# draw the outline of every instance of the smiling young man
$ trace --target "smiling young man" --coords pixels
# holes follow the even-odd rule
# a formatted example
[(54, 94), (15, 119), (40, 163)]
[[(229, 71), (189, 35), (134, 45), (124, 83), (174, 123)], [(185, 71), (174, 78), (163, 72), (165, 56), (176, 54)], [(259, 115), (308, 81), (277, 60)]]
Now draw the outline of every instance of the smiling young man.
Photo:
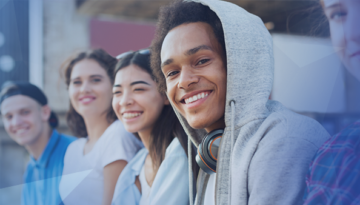
[(64, 161), (64, 157), (67, 147), (75, 138), (58, 133), (54, 128), (58, 125), (58, 121), (55, 115), (47, 104), (47, 99), (43, 92), (37, 87), (29, 83), (13, 83), (2, 89), (0, 96), (0, 102), (1, 114), (5, 129), (11, 138), (20, 145), (25, 147), (30, 154), (30, 161), (27, 166), (24, 177), (24, 182), (22, 197), (22, 204), (60, 204), (59, 185), (63, 169)]
[[(271, 91), (273, 80), (273, 52), (271, 36), (260, 19), (232, 3), (214, 0), (176, 1), (160, 11), (157, 31), (152, 46), (152, 67), (159, 82), (160, 90), (166, 93), (189, 137), (198, 148), (197, 161), (202, 168), (197, 179), (195, 205), (228, 204), (303, 204), (302, 197), (304, 193), (306, 172), (311, 159), (323, 142), (330, 136), (316, 121), (290, 111), (279, 103), (268, 99)], [(190, 199), (193, 193), (191, 185), (190, 190)]]

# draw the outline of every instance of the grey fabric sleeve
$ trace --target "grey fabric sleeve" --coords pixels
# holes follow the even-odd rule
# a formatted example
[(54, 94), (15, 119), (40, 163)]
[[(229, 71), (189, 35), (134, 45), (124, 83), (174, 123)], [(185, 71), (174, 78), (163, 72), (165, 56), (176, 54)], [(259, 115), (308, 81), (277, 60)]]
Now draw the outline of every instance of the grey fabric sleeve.
[(278, 205), (290, 205), (303, 204), (302, 198), (306, 187), (305, 180), (309, 165), (318, 148), (312, 143), (303, 139), (289, 137), (285, 139), (275, 141), (259, 148), (255, 153), (249, 168), (248, 188), (249, 198), (248, 204), (251, 205), (259, 204), (264, 205), (268, 204), (271, 205), (277, 204)]

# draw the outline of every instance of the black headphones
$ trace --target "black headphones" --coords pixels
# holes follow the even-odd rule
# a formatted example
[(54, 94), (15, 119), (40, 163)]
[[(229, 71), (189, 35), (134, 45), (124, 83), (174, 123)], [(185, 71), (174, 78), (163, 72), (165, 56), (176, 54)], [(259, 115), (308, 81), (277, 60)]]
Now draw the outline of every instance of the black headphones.
[(204, 171), (209, 174), (216, 173), (216, 167), (218, 150), (220, 143), (220, 141), (224, 131), (223, 129), (218, 129), (213, 131), (212, 131), (205, 136), (200, 144), (199, 144), (198, 148), (198, 152), (195, 158), (197, 163), (203, 171)]

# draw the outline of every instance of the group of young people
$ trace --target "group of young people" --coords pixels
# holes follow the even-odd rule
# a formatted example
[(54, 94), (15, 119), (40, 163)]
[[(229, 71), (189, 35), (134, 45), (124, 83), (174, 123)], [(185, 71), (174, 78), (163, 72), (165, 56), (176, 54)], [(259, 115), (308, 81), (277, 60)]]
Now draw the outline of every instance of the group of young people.
[[(71, 130), (79, 139), (61, 134), (56, 131), (57, 119), (47, 104), (47, 99), (40, 89), (29, 83), (14, 83), (3, 88), (0, 96), (1, 114), (6, 130), (13, 139), (29, 151), (31, 158), (26, 171), (22, 199), (22, 204), (75, 204), (154, 205), (173, 204), (177, 205), (266, 204), (360, 204), (360, 123), (356, 122), (332, 138), (319, 123), (307, 117), (294, 113), (278, 102), (268, 99), (272, 88), (274, 65), (272, 39), (260, 18), (229, 2), (214, 0), (177, 0), (160, 10), (156, 34), (150, 48), (121, 54), (116, 59), (100, 49), (83, 52), (71, 57), (62, 67), (70, 99), (67, 121)], [(322, 5), (330, 26), (332, 41), (343, 63), (350, 72), (360, 80), (360, 27), (356, 26), (360, 11), (360, 2), (356, 0), (321, 0)]]

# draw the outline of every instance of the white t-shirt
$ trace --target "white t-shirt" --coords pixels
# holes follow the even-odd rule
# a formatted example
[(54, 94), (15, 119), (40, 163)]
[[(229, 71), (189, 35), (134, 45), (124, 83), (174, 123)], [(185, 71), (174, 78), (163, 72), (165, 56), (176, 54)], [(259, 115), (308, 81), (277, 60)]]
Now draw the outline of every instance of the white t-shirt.
[(146, 179), (145, 175), (144, 164), (143, 166), (140, 173), (139, 178), (141, 186), (141, 196), (140, 200), (139, 205), (145, 205), (149, 204), (149, 197), (151, 189), (151, 188), (147, 182)]
[(204, 204), (209, 205), (215, 205), (215, 185), (216, 177), (216, 173), (212, 174), (211, 174), (208, 181), (205, 193)]
[(143, 146), (140, 140), (138, 139), (132, 134), (126, 131), (122, 123), (118, 120), (117, 120), (109, 126), (95, 144), (90, 152), (84, 155), (84, 147), (87, 141), (87, 138), (82, 138), (75, 141), (68, 146), (64, 159), (64, 164), (63, 175), (61, 180), (59, 189), (61, 197), (65, 205), (78, 205), (82, 204), (93, 205), (100, 205), (103, 197), (103, 179), (103, 168), (107, 165), (115, 161), (120, 160), (130, 161), (134, 156)]

